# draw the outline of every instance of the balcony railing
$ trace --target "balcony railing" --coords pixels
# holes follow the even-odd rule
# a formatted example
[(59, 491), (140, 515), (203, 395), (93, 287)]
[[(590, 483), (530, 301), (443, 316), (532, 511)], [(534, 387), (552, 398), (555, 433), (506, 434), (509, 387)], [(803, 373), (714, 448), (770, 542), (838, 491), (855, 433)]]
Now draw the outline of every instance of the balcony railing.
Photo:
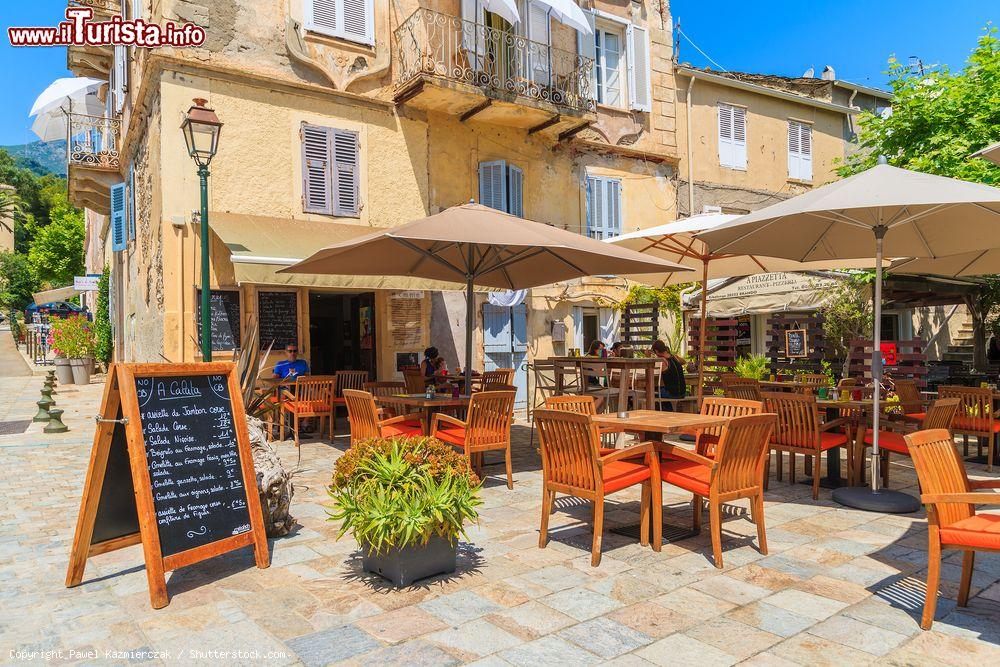
[(121, 4), (120, 0), (68, 0), (68, 7), (88, 7), (94, 9), (95, 13), (100, 13), (114, 15), (120, 14), (121, 10)]
[(121, 118), (91, 116), (82, 114), (68, 114), (67, 149), (67, 161), (69, 165), (80, 165), (93, 168), (118, 170), (120, 166), (120, 148)]
[(585, 112), (595, 109), (589, 83), (594, 60), (576, 53), (531, 40), (510, 32), (420, 7), (395, 30), (398, 68), (396, 76), (397, 86), (402, 86), (423, 74), (486, 88), (500, 93), (517, 95)]

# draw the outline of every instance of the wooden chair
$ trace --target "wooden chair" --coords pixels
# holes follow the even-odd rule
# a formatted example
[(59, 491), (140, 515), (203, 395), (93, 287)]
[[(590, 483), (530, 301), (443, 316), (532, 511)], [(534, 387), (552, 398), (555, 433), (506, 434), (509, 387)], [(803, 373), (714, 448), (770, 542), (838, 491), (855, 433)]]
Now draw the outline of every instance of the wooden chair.
[(464, 451), (472, 466), (475, 461), (477, 470), (482, 470), (482, 457), (486, 451), (504, 451), (508, 488), (513, 489), (510, 435), (516, 391), (483, 392), (472, 395), (468, 408), (467, 419), (464, 421), (448, 415), (439, 413), (434, 416), (431, 426), (431, 435)]
[[(592, 396), (553, 396), (545, 400), (544, 409), (551, 410), (562, 411), (593, 416), (597, 415), (596, 402)], [(598, 426), (598, 430), (601, 436), (608, 434), (620, 432), (616, 427), (606, 427)], [(602, 446), (599, 452), (602, 456), (617, 450), (614, 448), (606, 448)]]
[(723, 373), (719, 375), (720, 385), (725, 393), (726, 388), (735, 384), (742, 384), (748, 381), (749, 379), (733, 373)]
[[(961, 400), (954, 398), (937, 400), (927, 409), (923, 422), (918, 426), (895, 422), (883, 422), (889, 429), (879, 431), (880, 466), (883, 488), (888, 488), (889, 479), (890, 452), (905, 456), (911, 456), (905, 442), (905, 435), (919, 430), (950, 429)], [(865, 449), (873, 445), (874, 435), (871, 429), (865, 429), (860, 450), (855, 455), (855, 461), (864, 461)], [(858, 478), (855, 483), (860, 483), (860, 471), (863, 466), (854, 466)]]
[(760, 402), (762, 400), (761, 395), (761, 390), (759, 381), (745, 378), (741, 382), (729, 384), (723, 391), (726, 398)]
[(800, 381), (811, 386), (819, 387), (830, 386), (830, 379), (828, 375), (824, 374), (803, 374)]
[(921, 424), (926, 416), (923, 408), (924, 404), (919, 389), (915, 380), (911, 379), (895, 379), (893, 382), (893, 389), (896, 395), (899, 399), (899, 405), (901, 412), (902, 420), (915, 424)]
[[(400, 381), (385, 381), (381, 382), (369, 381), (363, 384), (363, 391), (371, 393), (374, 397), (389, 396), (406, 393), (405, 383)], [(395, 416), (395, 411), (392, 407), (386, 406), (380, 406), (378, 410), (379, 415), (383, 418)]]
[(710, 527), (714, 561), (717, 568), (723, 568), (721, 541), (721, 507), (723, 503), (743, 498), (750, 499), (752, 519), (756, 526), (760, 551), (766, 555), (767, 549), (763, 511), (763, 485), (765, 464), (769, 451), (769, 441), (775, 428), (776, 416), (772, 414), (754, 414), (735, 418), (722, 428), (713, 459), (679, 446), (667, 443), (657, 445), (667, 459), (660, 463), (662, 481), (679, 487), (694, 494), (693, 503), (693, 528), (700, 531), (702, 515), (702, 505), (705, 498), (709, 501)]
[(554, 372), (558, 388), (561, 384), (561, 394), (575, 394), (580, 393), (580, 388), (581, 384), (579, 367), (575, 361), (560, 359), (554, 360)]
[(921, 489), (921, 502), (926, 505), (928, 526), (928, 569), (925, 604), (920, 627), (925, 630), (931, 629), (935, 612), (943, 549), (957, 549), (963, 551), (962, 571), (958, 595), (958, 606), (965, 607), (968, 601), (976, 551), (1000, 552), (1000, 514), (976, 514), (975, 505), (1000, 505), (1000, 493), (975, 493), (981, 489), (1000, 489), (1000, 479), (977, 481), (969, 480), (962, 462), (956, 451), (951, 433), (944, 429), (921, 431), (904, 437), (914, 463)]
[[(818, 499), (820, 475), (819, 471), (822, 452), (837, 447), (846, 447), (851, 439), (851, 430), (849, 418), (840, 418), (821, 423), (816, 396), (812, 394), (801, 394), (789, 392), (767, 392), (763, 394), (766, 413), (776, 413), (778, 421), (771, 443), (771, 448), (780, 452), (789, 452), (789, 482), (795, 484), (795, 454), (801, 454), (815, 457), (815, 464), (813, 472), (813, 499)], [(851, 452), (847, 452), (849, 475), (853, 473), (853, 463), (850, 456)], [(846, 433), (829, 432), (836, 427), (846, 427)]]
[[(759, 401), (744, 400), (722, 397), (709, 396), (703, 398), (700, 414), (704, 416), (725, 417), (733, 418), (760, 414), (763, 410), (763, 403)], [(700, 429), (696, 434), (696, 451), (699, 455), (709, 458), (714, 458), (716, 447), (719, 443), (723, 428), (718, 426), (706, 429)]]
[(405, 391), (408, 394), (419, 394), (424, 393), (427, 384), (427, 380), (420, 370), (409, 370), (403, 372)]
[(533, 380), (532, 392), (528, 407), (528, 418), (530, 425), (529, 447), (533, 445), (535, 435), (534, 424), (532, 417), (534, 410), (544, 406), (546, 400), (556, 394), (557, 389), (555, 373), (555, 360), (539, 360), (530, 363), (528, 367), (532, 374)]
[(378, 437), (413, 436), (421, 436), (424, 431), (422, 419), (419, 414), (402, 415), (385, 419), (380, 419), (373, 395), (365, 391), (346, 389), (344, 395), (350, 428), (350, 442), (352, 446), (358, 442)]
[(943, 386), (938, 388), (938, 398), (960, 398), (960, 405), (951, 426), (954, 434), (963, 436), (963, 455), (968, 455), (968, 436), (976, 436), (978, 455), (982, 455), (984, 439), (986, 441), (987, 461), (987, 471), (992, 472), (997, 435), (1000, 431), (1000, 422), (993, 410), (993, 390), (988, 388), (953, 386)]
[(837, 384), (838, 391), (842, 392), (847, 391), (851, 391), (857, 387), (857, 378), (845, 377), (840, 380)]
[(607, 365), (601, 362), (581, 362), (580, 367), (581, 385), (580, 394), (594, 398), (598, 412), (607, 411), (613, 403), (617, 402), (621, 390), (611, 386), (610, 377)]
[[(306, 418), (316, 418), (320, 420), (318, 432), (322, 434), (322, 424), (324, 419), (328, 419), (329, 439), (333, 437), (334, 406), (333, 402), (336, 379), (330, 376), (301, 376), (285, 390), (280, 404), (283, 414), (292, 417), (292, 430), (296, 447), (300, 447), (300, 420)], [(286, 421), (280, 418), (279, 434), (280, 440), (284, 441)]]
[(472, 392), (486, 391), (485, 387), (488, 385), (513, 385), (514, 369), (510, 368), (501, 368), (482, 372), (482, 374), (476, 377), (472, 378)]
[(364, 384), (369, 378), (368, 371), (344, 370), (335, 372), (335, 391), (333, 401), (333, 420), (335, 426), (338, 407), (346, 407), (343, 391), (348, 389), (362, 391)]
[[(659, 552), (662, 546), (662, 508), (659, 460), (650, 442), (604, 455), (600, 454), (600, 436), (592, 416), (560, 410), (537, 410), (534, 416), (540, 439), (543, 473), (543, 493), (539, 542), (539, 548), (546, 548), (548, 523), (557, 492), (593, 501), (592, 567), (600, 565), (605, 496), (638, 484), (642, 486), (640, 506), (640, 544), (647, 546), (651, 521), (653, 550)], [(645, 462), (634, 460), (639, 455), (645, 455)]]

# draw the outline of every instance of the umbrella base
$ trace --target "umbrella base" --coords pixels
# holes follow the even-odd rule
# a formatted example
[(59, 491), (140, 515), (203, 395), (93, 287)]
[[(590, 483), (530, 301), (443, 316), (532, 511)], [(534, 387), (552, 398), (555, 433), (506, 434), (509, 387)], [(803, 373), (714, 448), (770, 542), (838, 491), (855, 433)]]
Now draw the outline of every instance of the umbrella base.
[(867, 487), (844, 487), (834, 490), (832, 496), (834, 501), (845, 506), (872, 512), (887, 513), (912, 513), (918, 511), (920, 507), (920, 503), (918, 499), (910, 495), (897, 491), (882, 489), (876, 492)]

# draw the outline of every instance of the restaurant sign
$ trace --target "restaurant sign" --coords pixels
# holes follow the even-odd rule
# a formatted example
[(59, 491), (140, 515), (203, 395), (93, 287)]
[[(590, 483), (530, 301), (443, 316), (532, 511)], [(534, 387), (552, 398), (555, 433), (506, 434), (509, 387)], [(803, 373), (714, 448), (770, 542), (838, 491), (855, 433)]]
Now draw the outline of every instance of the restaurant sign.
[(776, 272), (748, 276), (713, 292), (708, 295), (709, 301), (733, 298), (739, 298), (795, 292), (815, 291), (830, 287), (837, 284), (837, 279), (821, 275), (798, 273)]

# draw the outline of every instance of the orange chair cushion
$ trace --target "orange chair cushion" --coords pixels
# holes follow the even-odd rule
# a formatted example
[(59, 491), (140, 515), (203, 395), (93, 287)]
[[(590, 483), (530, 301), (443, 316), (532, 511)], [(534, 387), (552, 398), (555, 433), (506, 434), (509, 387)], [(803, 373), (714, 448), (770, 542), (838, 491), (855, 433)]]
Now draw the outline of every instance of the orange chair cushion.
[[(825, 451), (832, 448), (846, 445), (848, 441), (847, 435), (843, 433), (829, 432), (824, 432), (820, 431), (820, 442), (821, 450)], [(803, 449), (814, 449), (811, 443), (809, 444), (796, 443), (791, 445), (786, 443), (782, 446), (791, 446), (800, 447)], [(775, 440), (772, 437), (772, 442)]]
[(910, 421), (921, 422), (926, 418), (926, 412), (918, 412), (916, 413), (908, 413), (904, 415), (905, 419)]
[(307, 413), (327, 413), (331, 411), (331, 404), (320, 401), (284, 401), (281, 406), (287, 411), (300, 414)]
[(423, 434), (423, 428), (420, 420), (407, 420), (402, 422), (381, 426), (381, 437), (406, 436), (418, 436)]
[[(973, 431), (986, 431), (990, 429), (991, 425), (989, 419), (979, 417), (961, 416), (956, 416), (953, 421), (952, 425), (953, 429)], [(1000, 420), (992, 420), (992, 431), (995, 433), (1000, 433)]]
[(346, 405), (346, 399), (343, 397), (336, 397), (332, 399), (332, 403), (338, 405)]
[(663, 481), (669, 483), (696, 494), (707, 497), (709, 495), (710, 473), (710, 467), (692, 461), (669, 459), (661, 463), (661, 477)]
[(604, 493), (608, 494), (648, 480), (651, 476), (651, 471), (648, 466), (627, 461), (614, 461), (603, 466), (603, 479)]
[(462, 427), (448, 427), (437, 430), (432, 436), (444, 442), (463, 447), (464, 447), (466, 439), (466, 429)]
[(956, 522), (940, 529), (940, 536), (942, 544), (947, 544), (1000, 550), (1000, 515), (992, 514), (980, 514)]
[[(909, 456), (909, 451), (904, 439), (904, 435), (900, 433), (892, 431), (879, 431), (879, 443), (880, 449), (884, 449), (890, 451)], [(865, 435), (864, 441), (866, 445), (872, 445), (874, 440), (872, 431), (868, 430)]]

